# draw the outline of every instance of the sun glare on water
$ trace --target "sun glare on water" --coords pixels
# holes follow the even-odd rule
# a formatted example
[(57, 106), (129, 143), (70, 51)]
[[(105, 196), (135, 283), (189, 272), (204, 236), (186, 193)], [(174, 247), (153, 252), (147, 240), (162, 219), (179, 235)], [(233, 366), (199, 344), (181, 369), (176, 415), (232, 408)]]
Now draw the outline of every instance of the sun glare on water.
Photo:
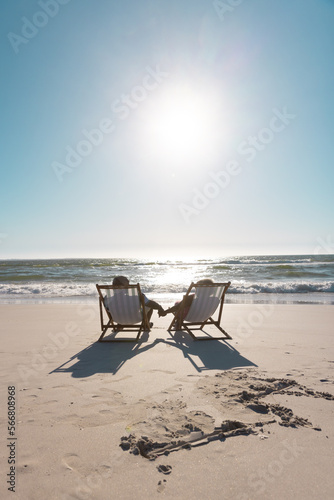
[(218, 112), (212, 95), (198, 92), (187, 85), (180, 85), (163, 89), (147, 111), (144, 123), (144, 141), (150, 154), (155, 160), (182, 163), (190, 163), (194, 161), (209, 159), (215, 152), (217, 137)]

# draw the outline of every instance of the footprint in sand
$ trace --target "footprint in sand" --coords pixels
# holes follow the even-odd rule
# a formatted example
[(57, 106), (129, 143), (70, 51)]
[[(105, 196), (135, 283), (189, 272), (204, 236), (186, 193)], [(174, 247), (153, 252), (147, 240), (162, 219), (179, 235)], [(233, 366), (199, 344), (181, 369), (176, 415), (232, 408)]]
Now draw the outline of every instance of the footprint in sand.
[(104, 388), (100, 388), (99, 390), (100, 392), (106, 394), (104, 393), (109, 393), (111, 395), (117, 394), (121, 394), (121, 392), (113, 390), (114, 389)]
[[(84, 463), (80, 457), (76, 454), (72, 453), (69, 453), (64, 455), (61, 461), (64, 468), (69, 471), (73, 472), (81, 476), (81, 480), (83, 481), (82, 485), (88, 488), (90, 494), (92, 494), (92, 491), (99, 487), (105, 480), (110, 480), (112, 472), (112, 466), (105, 464), (95, 464), (91, 462)], [(93, 498), (93, 496), (85, 497), (86, 498)], [(75, 496), (76, 499), (80, 497)]]
[(180, 384), (176, 384), (162, 391), (163, 394), (176, 393), (181, 391), (182, 389), (182, 385)]
[(170, 465), (164, 465), (162, 464), (157, 466), (158, 471), (166, 475), (171, 473), (172, 471), (172, 466)]
[(62, 462), (65, 467), (70, 470), (72, 470), (78, 472), (78, 468), (80, 467), (80, 459), (78, 455), (74, 454), (67, 454), (62, 458)]
[(119, 403), (123, 403), (123, 395), (118, 391), (111, 390), (109, 389), (105, 389), (101, 388), (100, 390), (101, 394), (93, 394), (90, 398), (94, 401), (83, 405), (84, 408), (88, 408), (92, 407), (96, 408), (97, 404), (101, 405), (104, 404), (115, 406), (115, 403), (121, 404)]
[(162, 482), (161, 479), (158, 483), (158, 485), (157, 489), (158, 493), (160, 493), (164, 491), (166, 483), (166, 479), (165, 478)]

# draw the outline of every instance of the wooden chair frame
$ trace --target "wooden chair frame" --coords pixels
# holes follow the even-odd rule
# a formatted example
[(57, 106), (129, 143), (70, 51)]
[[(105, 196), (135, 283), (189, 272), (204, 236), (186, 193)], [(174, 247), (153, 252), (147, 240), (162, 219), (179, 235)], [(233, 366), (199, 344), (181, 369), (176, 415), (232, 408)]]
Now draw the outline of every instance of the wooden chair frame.
[[(96, 284), (96, 286), (99, 296), (100, 323), (102, 332), (98, 340), (100, 342), (136, 342), (139, 340), (140, 336), (143, 331), (150, 331), (150, 326), (146, 311), (143, 294), (142, 294), (139, 283), (138, 284), (122, 286), (110, 285), (100, 285)], [(114, 321), (110, 312), (105, 306), (104, 301), (103, 291), (108, 290), (134, 289), (133, 288), (137, 289), (142, 312), (142, 319), (141, 323), (131, 324), (118, 324)], [(109, 328), (112, 329), (115, 334), (120, 331), (131, 332), (137, 332), (137, 336), (134, 338), (121, 338), (103, 339), (106, 333)], [(105, 311), (108, 321), (105, 322), (103, 311)]]
[[(168, 329), (169, 333), (171, 330), (180, 331), (186, 331), (195, 340), (210, 340), (233, 339), (220, 325), (223, 309), (225, 295), (231, 283), (230, 281), (225, 283), (214, 283), (207, 285), (191, 283), (181, 303), (180, 309), (175, 315)], [(211, 317), (202, 322), (188, 322), (184, 317), (184, 312), (186, 305), (186, 299), (194, 288), (202, 288), (215, 287), (213, 286), (220, 287), (225, 286), (218, 306), (214, 314), (215, 314), (218, 308), (218, 318), (215, 320)], [(204, 326), (214, 325), (219, 331), (223, 333), (223, 336), (215, 337), (208, 335), (200, 337), (193, 334), (191, 330), (203, 330)], [(190, 311), (192, 304), (191, 304), (186, 316)]]

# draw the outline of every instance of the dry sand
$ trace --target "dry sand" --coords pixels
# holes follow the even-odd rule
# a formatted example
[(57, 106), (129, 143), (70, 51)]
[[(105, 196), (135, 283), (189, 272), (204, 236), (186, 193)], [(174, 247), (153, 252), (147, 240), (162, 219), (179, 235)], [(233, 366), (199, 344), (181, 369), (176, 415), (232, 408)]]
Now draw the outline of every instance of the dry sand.
[[(30, 304), (26, 305), (0, 305), (1, 325), (1, 460), (0, 499), (134, 499), (138, 498), (215, 499), (332, 499), (334, 495), (333, 458), (334, 363), (333, 334), (334, 307), (314, 305), (225, 305), (222, 325), (232, 336), (233, 340), (194, 342), (189, 336), (176, 333), (173, 338), (166, 330), (171, 318), (153, 317), (155, 328), (138, 343), (96, 343), (100, 331), (97, 305)], [(9, 436), (7, 412), (8, 386), (15, 386), (16, 410), (15, 440)], [(9, 455), (11, 442), (15, 458), (15, 493), (8, 491)]]

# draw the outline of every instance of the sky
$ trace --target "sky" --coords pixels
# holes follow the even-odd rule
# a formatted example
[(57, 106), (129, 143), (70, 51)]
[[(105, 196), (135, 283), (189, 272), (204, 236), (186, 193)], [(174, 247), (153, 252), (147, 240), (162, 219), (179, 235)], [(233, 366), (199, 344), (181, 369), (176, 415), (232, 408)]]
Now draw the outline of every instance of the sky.
[(234, 255), (327, 253), (326, 242), (333, 241), (334, 129), (334, 1), (328, 0), (144, 0), (140, 1), (122, 0), (13, 0), (3, 5), (0, 23), (2, 73), (1, 92), (0, 258), (125, 257), (155, 258), (180, 256), (209, 257)]

